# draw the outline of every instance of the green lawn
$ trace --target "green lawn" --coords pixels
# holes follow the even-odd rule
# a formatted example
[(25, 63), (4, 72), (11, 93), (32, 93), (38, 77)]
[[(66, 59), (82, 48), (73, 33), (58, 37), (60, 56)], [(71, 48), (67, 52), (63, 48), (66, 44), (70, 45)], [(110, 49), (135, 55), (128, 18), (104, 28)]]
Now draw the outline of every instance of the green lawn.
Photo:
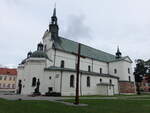
[[(0, 113), (150, 113), (150, 101), (148, 100), (119, 100), (121, 99), (115, 100), (81, 100), (81, 103), (85, 103), (89, 105), (86, 107), (78, 107), (68, 106), (60, 103), (45, 101), (11, 101), (0, 99)], [(71, 102), (74, 100), (66, 100)]]

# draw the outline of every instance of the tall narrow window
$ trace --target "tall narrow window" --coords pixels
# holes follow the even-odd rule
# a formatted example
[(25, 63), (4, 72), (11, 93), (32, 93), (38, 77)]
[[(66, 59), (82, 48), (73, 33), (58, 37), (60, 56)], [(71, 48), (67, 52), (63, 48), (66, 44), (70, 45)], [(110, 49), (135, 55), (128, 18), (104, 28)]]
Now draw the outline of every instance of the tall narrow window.
[(12, 77), (9, 77), (9, 80), (12, 80)]
[(102, 68), (100, 68), (100, 74), (102, 74)]
[(15, 84), (12, 84), (12, 88), (14, 89), (15, 88)]
[(109, 82), (110, 86), (109, 84), (109, 89), (111, 89), (112, 81), (110, 78)]
[(60, 67), (63, 68), (64, 68), (64, 60), (61, 60), (61, 64)]
[(129, 75), (129, 82), (131, 82), (131, 77)]
[(4, 79), (5, 81), (7, 78), (7, 76), (5, 76)]
[(32, 80), (32, 86), (36, 86), (36, 77), (33, 77)]
[(128, 74), (130, 74), (130, 68), (128, 68)]
[(10, 88), (10, 84), (9, 85), (8, 83), (7, 88)]
[(70, 78), (70, 87), (74, 87), (74, 75), (71, 75)]
[(5, 82), (3, 85), (3, 88), (5, 88)]
[(112, 84), (112, 80), (110, 78), (109, 83)]
[(91, 66), (89, 64), (88, 68), (88, 72), (91, 72)]
[(16, 77), (14, 77), (13, 79), (15, 82), (16, 78)]
[(87, 87), (90, 87), (90, 77), (87, 77)]
[(102, 80), (100, 77), (100, 82), (101, 84)]
[(0, 80), (2, 80), (2, 76), (0, 76)]
[(117, 69), (114, 69), (114, 74), (117, 74)]

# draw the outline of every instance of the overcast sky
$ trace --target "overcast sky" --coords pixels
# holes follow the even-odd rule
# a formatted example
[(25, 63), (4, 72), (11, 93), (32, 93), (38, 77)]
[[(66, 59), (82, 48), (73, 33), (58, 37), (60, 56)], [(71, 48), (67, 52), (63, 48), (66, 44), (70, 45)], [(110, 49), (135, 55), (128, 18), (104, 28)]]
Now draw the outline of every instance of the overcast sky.
[(146, 60), (150, 59), (150, 4), (150, 0), (0, 0), (0, 64), (11, 67), (15, 67), (25, 58), (28, 51), (32, 51), (36, 50), (37, 43), (41, 41), (43, 34), (48, 27), (54, 6), (56, 1), (57, 13), (58, 21), (60, 29), (60, 35), (66, 38), (86, 44), (90, 46), (110, 53), (115, 54), (118, 44), (123, 55), (124, 56), (130, 56), (133, 61), (139, 58)]

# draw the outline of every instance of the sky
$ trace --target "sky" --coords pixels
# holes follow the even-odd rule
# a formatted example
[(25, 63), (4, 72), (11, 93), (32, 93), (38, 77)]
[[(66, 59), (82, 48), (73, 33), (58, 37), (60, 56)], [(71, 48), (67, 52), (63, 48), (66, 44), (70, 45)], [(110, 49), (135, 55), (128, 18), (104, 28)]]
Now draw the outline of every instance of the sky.
[(150, 0), (0, 0), (0, 66), (15, 67), (24, 59), (26, 58), (27, 54), (30, 50), (35, 51), (38, 43), (42, 41), (42, 37), (49, 25), (55, 3), (56, 3), (58, 22), (60, 30), (59, 31), (59, 35), (66, 38), (85, 44), (97, 49), (113, 54), (115, 54), (118, 44), (123, 56), (130, 56), (133, 62), (137, 59), (142, 59), (146, 60), (150, 59), (150, 22), (150, 6), (149, 8)]

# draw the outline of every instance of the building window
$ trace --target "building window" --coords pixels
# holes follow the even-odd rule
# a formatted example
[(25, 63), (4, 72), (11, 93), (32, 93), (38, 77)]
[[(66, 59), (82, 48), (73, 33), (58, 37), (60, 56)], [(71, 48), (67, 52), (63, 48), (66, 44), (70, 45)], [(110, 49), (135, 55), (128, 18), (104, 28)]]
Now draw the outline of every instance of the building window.
[(9, 85), (8, 83), (7, 88), (10, 88), (10, 84)]
[(36, 86), (36, 77), (33, 77), (32, 80), (32, 86)]
[(64, 60), (61, 60), (61, 66), (60, 64), (61, 68), (64, 68)]
[(12, 88), (15, 89), (15, 84), (12, 84)]
[(102, 80), (100, 77), (100, 82), (101, 84)]
[(14, 77), (13, 80), (14, 82), (16, 79), (16, 77)]
[(74, 87), (74, 75), (71, 75), (70, 78), (70, 87)]
[(50, 81), (51, 80), (51, 76), (49, 76)]
[(12, 79), (12, 77), (9, 77), (10, 82)]
[(128, 68), (128, 74), (130, 74), (130, 68)]
[(129, 82), (131, 82), (131, 77), (129, 75)]
[(112, 84), (112, 80), (110, 78), (109, 83)]
[(0, 76), (0, 80), (2, 80), (2, 78), (4, 77)]
[(91, 66), (89, 64), (88, 68), (88, 72), (91, 72)]
[(3, 85), (3, 88), (5, 88), (5, 82)]
[(114, 69), (114, 74), (117, 74), (117, 69)]
[(100, 68), (100, 74), (102, 74), (102, 68)]
[(6, 77), (5, 75), (4, 80), (7, 80), (7, 76)]
[(87, 77), (87, 87), (90, 87), (90, 77)]

